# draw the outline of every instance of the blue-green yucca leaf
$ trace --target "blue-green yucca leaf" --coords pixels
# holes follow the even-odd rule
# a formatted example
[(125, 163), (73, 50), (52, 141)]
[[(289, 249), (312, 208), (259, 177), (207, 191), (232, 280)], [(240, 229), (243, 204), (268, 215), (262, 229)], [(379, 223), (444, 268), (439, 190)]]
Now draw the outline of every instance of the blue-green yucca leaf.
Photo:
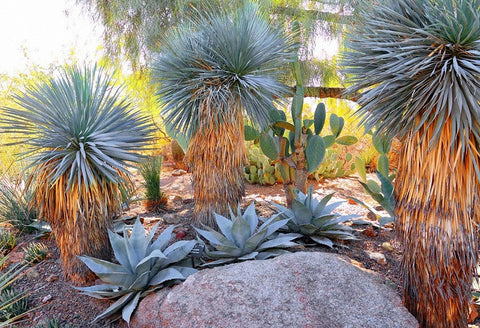
[(362, 11), (364, 18), (351, 32), (347, 39), (346, 46), (349, 50), (344, 54), (343, 63), (353, 85), (350, 89), (355, 92), (362, 91), (359, 102), (362, 106), (358, 113), (362, 116), (362, 121), (369, 130), (378, 124), (378, 132), (401, 137), (417, 132), (422, 126), (433, 127), (433, 136), (429, 141), (432, 146), (438, 141), (443, 125), (450, 119), (452, 123), (452, 145), (458, 142), (463, 152), (474, 150), (466, 137), (472, 134), (480, 141), (479, 121), (480, 113), (480, 0), (428, 0), (424, 1), (406, 0), (387, 0), (377, 3), (374, 10), (367, 8)]
[(196, 132), (199, 126), (201, 107), (205, 104), (219, 111), (212, 118), (212, 123), (217, 124), (224, 121), (223, 117), (233, 115), (239, 108), (243, 110), (254, 124), (259, 124), (263, 128), (269, 123), (268, 109), (272, 107), (274, 96), (280, 99), (287, 93), (287, 88), (278, 81), (278, 77), (285, 68), (285, 63), (292, 58), (292, 39), (284, 35), (269, 24), (265, 17), (255, 5), (247, 4), (236, 10), (215, 9), (206, 10), (170, 33), (162, 43), (162, 50), (155, 59), (152, 66), (153, 81), (160, 82), (158, 94), (165, 105), (163, 112), (166, 116), (165, 120), (172, 124), (175, 128), (191, 136)]
[(122, 90), (114, 86), (112, 76), (98, 66), (81, 68), (72, 66), (62, 68), (57, 75), (46, 80), (39, 81), (34, 85), (29, 87), (22, 93), (13, 96), (17, 104), (17, 108), (3, 107), (0, 122), (4, 131), (15, 134), (19, 142), (28, 146), (23, 155), (28, 156), (33, 165), (43, 165), (49, 168), (49, 182), (54, 182), (65, 174), (70, 187), (74, 183), (88, 187), (102, 180), (115, 183), (125, 183), (120, 173), (127, 174), (126, 166), (141, 159), (138, 150), (147, 145), (152, 139), (153, 126), (148, 118), (141, 115), (139, 111), (132, 108), (129, 102), (122, 97)]

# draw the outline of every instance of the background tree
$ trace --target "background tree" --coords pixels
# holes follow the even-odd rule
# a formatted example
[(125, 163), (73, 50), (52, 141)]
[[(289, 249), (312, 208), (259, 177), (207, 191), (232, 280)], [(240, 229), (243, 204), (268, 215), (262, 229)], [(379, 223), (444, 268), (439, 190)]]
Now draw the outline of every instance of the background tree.
[(196, 222), (215, 226), (213, 211), (227, 216), (229, 207), (236, 209), (244, 194), (243, 169), (246, 159), (246, 151), (244, 141), (244, 113), (254, 124), (265, 126), (268, 122), (268, 111), (272, 106), (272, 95), (279, 97), (288, 90), (277, 79), (290, 56), (290, 41), (280, 31), (273, 29), (257, 6), (248, 4), (235, 11), (221, 10), (217, 12), (207, 9), (198, 18), (193, 18), (191, 22), (171, 31), (169, 36), (163, 43), (163, 50), (155, 60), (152, 68), (154, 77), (159, 83), (159, 94), (165, 104), (163, 111), (166, 115), (165, 120), (177, 129), (186, 133), (191, 139), (186, 156), (186, 161), (191, 168), (194, 192)]
[(150, 123), (135, 110), (131, 109), (126, 99), (122, 99), (121, 90), (114, 87), (110, 76), (98, 67), (90, 68), (66, 67), (55, 77), (40, 80), (28, 87), (25, 92), (14, 95), (16, 107), (4, 107), (0, 121), (4, 131), (15, 134), (19, 144), (30, 147), (23, 154), (31, 163), (31, 183), (34, 183), (36, 202), (39, 215), (50, 223), (60, 250), (65, 274), (75, 283), (83, 283), (94, 276), (76, 256), (86, 255), (109, 259), (111, 251), (107, 231), (113, 218), (121, 209), (121, 190), (129, 184), (127, 162), (138, 161), (141, 157), (136, 152), (149, 142)]
[[(153, 55), (160, 50), (162, 37), (168, 30), (180, 24), (192, 15), (198, 14), (204, 0), (154, 0), (150, 1), (122, 0), (113, 1), (103, 0), (77, 0), (77, 3), (84, 5), (98, 22), (104, 27), (104, 40), (107, 56), (112, 58), (130, 61), (135, 69), (144, 69), (149, 66)], [(318, 35), (327, 35), (333, 38), (341, 38), (346, 25), (351, 23), (357, 0), (252, 0), (270, 13), (273, 23), (288, 30), (294, 20), (300, 22), (301, 32), (301, 45), (299, 55), (304, 73), (305, 97), (327, 97), (342, 98), (346, 97), (343, 93), (344, 89), (340, 85), (342, 78), (338, 73), (336, 60), (320, 60), (313, 57)], [(208, 0), (212, 6), (229, 8), (233, 6), (240, 6), (243, 1)], [(288, 73), (284, 78), (288, 85), (295, 85), (294, 75)]]
[(407, 307), (418, 319), (423, 327), (467, 327), (471, 281), (478, 255), (477, 228), (479, 221), (479, 200), (480, 154), (478, 150), (480, 136), (480, 0), (387, 0), (363, 9), (364, 21), (354, 28), (347, 46), (351, 50), (345, 53), (346, 72), (353, 76), (352, 92), (363, 91), (359, 101), (362, 106), (359, 112), (368, 130), (378, 123), (378, 132), (398, 136), (402, 142), (395, 192), (396, 198), (397, 234), (403, 245), (401, 268), (404, 284), (404, 300)]

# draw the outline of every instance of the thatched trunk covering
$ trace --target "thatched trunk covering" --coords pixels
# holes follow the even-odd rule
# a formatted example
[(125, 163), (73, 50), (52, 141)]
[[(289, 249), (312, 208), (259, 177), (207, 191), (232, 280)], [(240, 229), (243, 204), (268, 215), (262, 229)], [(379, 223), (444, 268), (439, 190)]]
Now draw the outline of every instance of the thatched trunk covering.
[(244, 140), (243, 121), (240, 109), (236, 106), (234, 115), (224, 117), (224, 121), (218, 121), (219, 108), (210, 108), (206, 101), (202, 106), (198, 130), (191, 139), (185, 158), (192, 174), (193, 191), (195, 202), (194, 212), (196, 225), (204, 224), (211, 227), (216, 227), (214, 212), (227, 216), (231, 207), (235, 212), (245, 193), (243, 172), (246, 161), (246, 152)]
[[(473, 163), (480, 164), (478, 153), (473, 155), (468, 153), (462, 154), (462, 147), (452, 143), (451, 130), (451, 120), (444, 125), (439, 141), (429, 148), (435, 124), (431, 124), (424, 138), (421, 138), (424, 129), (404, 140), (399, 160), (399, 168), (396, 183), (396, 196), (397, 234), (403, 245), (403, 256), (401, 262), (401, 270), (404, 280), (404, 301), (406, 306), (419, 320), (421, 327), (448, 327), (453, 328), (466, 327), (469, 310), (470, 291), (473, 271), (477, 260), (477, 252), (478, 248), (476, 223), (478, 223), (478, 198), (479, 186)], [(475, 145), (473, 137), (469, 136), (471, 145)]]
[(55, 239), (60, 251), (64, 273), (69, 280), (75, 284), (84, 284), (92, 281), (97, 277), (76, 257), (80, 255), (86, 255), (102, 259), (110, 260), (112, 252), (108, 237), (107, 228), (111, 227), (113, 216), (119, 212), (118, 201), (119, 190), (115, 184), (105, 182), (92, 185), (88, 189), (82, 186), (79, 193), (77, 183), (67, 190), (67, 177), (63, 176), (53, 184), (48, 183), (49, 170), (42, 167), (37, 178), (36, 197), (36, 202), (39, 207), (40, 215), (50, 223)]

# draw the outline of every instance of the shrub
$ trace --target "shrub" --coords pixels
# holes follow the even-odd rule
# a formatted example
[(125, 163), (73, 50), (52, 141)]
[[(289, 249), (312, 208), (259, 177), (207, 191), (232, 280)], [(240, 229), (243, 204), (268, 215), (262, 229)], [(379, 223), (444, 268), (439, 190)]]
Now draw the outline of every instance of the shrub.
[(40, 242), (33, 242), (28, 244), (26, 248), (22, 249), (24, 250), (24, 258), (27, 263), (30, 264), (38, 263), (44, 260), (48, 255), (48, 249), (46, 245)]
[(0, 292), (0, 304), (7, 304), (0, 311), (0, 320), (8, 320), (12, 318), (21, 316), (23, 314), (28, 311), (28, 299), (27, 294), (21, 290), (9, 286)]
[(9, 231), (1, 229), (0, 232), (0, 253), (7, 253), (11, 250), (16, 246), (17, 242), (15, 234)]
[(144, 180), (145, 194), (146, 202), (146, 206), (147, 210), (152, 211), (158, 210), (166, 205), (168, 199), (166, 195), (161, 191), (160, 181), (163, 158), (162, 156), (151, 156), (147, 158), (140, 164), (139, 171), (142, 176)]
[(36, 220), (36, 213), (30, 206), (33, 196), (32, 189), (25, 183), (22, 175), (16, 178), (13, 178), (6, 175), (0, 178), (0, 221), (9, 223), (20, 230), (30, 229), (30, 225)]

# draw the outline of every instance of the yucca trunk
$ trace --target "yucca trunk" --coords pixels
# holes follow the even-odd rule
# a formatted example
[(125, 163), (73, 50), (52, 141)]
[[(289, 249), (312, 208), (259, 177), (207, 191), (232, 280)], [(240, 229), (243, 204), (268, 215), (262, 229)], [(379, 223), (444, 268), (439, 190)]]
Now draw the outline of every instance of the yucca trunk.
[(112, 252), (108, 237), (107, 228), (111, 227), (113, 216), (119, 213), (118, 199), (119, 191), (116, 184), (104, 182), (100, 182), (88, 188), (82, 185), (79, 192), (77, 182), (68, 190), (65, 174), (53, 184), (49, 183), (49, 170), (42, 166), (36, 181), (36, 200), (41, 216), (50, 223), (55, 239), (60, 251), (65, 277), (75, 284), (84, 284), (95, 279), (95, 275), (76, 256), (86, 255), (107, 260), (111, 259)]
[[(479, 154), (462, 153), (458, 140), (452, 145), (452, 124), (450, 119), (442, 128), (441, 137), (435, 145), (429, 147), (433, 134), (435, 123), (404, 139), (400, 156), (398, 174), (396, 182), (396, 208), (398, 236), (403, 245), (403, 256), (401, 262), (401, 270), (404, 281), (404, 301), (406, 306), (419, 320), (421, 327), (448, 327), (452, 328), (467, 327), (472, 276), (477, 259), (477, 234), (476, 223), (478, 223), (478, 182), (473, 163), (480, 164)], [(473, 136), (466, 136), (474, 150), (476, 148)], [(421, 138), (427, 128), (426, 136)]]
[(191, 139), (185, 158), (192, 174), (192, 180), (195, 203), (194, 211), (195, 225), (204, 224), (211, 227), (216, 227), (214, 212), (227, 216), (230, 207), (235, 211), (245, 193), (243, 178), (243, 172), (246, 161), (246, 152), (244, 138), (243, 120), (240, 108), (232, 103), (235, 109), (233, 115), (224, 115), (224, 121), (218, 122), (218, 108), (210, 108), (206, 101), (202, 106), (201, 110), (198, 130)]

